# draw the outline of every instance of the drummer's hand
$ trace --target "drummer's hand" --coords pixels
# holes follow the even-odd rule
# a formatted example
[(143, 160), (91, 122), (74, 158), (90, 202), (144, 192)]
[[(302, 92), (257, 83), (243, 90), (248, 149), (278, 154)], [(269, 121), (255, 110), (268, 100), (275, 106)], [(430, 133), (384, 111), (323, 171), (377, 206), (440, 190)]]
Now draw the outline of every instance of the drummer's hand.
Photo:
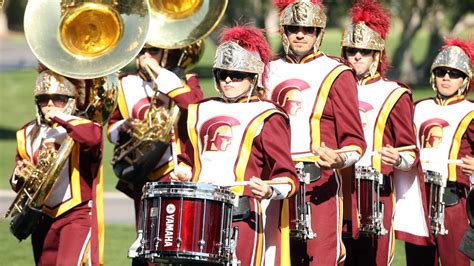
[(171, 181), (180, 182), (186, 182), (190, 180), (192, 178), (187, 173), (179, 169), (179, 167), (174, 171), (170, 173), (170, 177)]
[(263, 182), (260, 178), (256, 177), (252, 177), (250, 180), (249, 185), (251, 187), (251, 191), (254, 197), (259, 200), (265, 199), (269, 199), (272, 196), (273, 190), (270, 186)]
[(461, 158), (462, 162), (461, 167), (462, 172), (468, 176), (471, 176), (474, 172), (474, 157), (472, 157), (468, 155), (464, 156), (466, 157)]
[(395, 148), (390, 145), (385, 145), (380, 152), (382, 163), (393, 167), (395, 166), (399, 166), (401, 163), (401, 157), (398, 151), (394, 149)]
[(315, 163), (317, 167), (321, 168), (322, 169), (336, 169), (341, 168), (344, 164), (344, 159), (337, 153), (332, 149), (326, 146), (324, 142), (322, 142), (320, 147), (316, 148), (312, 150), (313, 152), (318, 158)]

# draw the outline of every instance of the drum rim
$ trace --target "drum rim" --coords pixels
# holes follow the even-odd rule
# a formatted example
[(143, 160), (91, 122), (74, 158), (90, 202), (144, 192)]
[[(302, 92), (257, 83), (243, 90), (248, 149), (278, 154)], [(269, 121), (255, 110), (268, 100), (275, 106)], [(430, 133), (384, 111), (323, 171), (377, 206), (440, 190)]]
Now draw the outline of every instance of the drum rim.
[(144, 255), (145, 258), (150, 259), (154, 262), (164, 262), (162, 261), (168, 262), (172, 261), (173, 262), (185, 262), (182, 260), (186, 260), (188, 262), (193, 261), (218, 263), (222, 263), (230, 261), (230, 252), (222, 252), (221, 255), (216, 254), (212, 253), (201, 252), (191, 251), (165, 251), (153, 250), (147, 252), (149, 253)]
[[(374, 181), (378, 183), (381, 183), (382, 176), (383, 176), (379, 171), (374, 168), (369, 166), (357, 165), (355, 167), (355, 179), (362, 180), (367, 180)], [(362, 176), (361, 171), (363, 168), (364, 172)]]
[(231, 190), (225, 187), (217, 186), (212, 184), (204, 183), (182, 182), (177, 183), (175, 182), (147, 182), (143, 188), (143, 198), (153, 198), (157, 197), (176, 198), (188, 198), (212, 200), (229, 204), (233, 204), (236, 196)]

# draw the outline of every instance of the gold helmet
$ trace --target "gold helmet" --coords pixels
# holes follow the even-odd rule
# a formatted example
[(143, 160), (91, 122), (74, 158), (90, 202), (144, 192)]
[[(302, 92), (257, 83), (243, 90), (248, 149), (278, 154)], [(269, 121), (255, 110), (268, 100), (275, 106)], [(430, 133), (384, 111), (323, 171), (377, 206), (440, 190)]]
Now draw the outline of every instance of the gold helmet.
[[(65, 77), (58, 74), (50, 70), (43, 70), (37, 77), (34, 92), (35, 97), (40, 95), (47, 94), (55, 94), (64, 95), (75, 98), (79, 96), (78, 89), (84, 89), (85, 85), (84, 81), (76, 80), (76, 85)], [(75, 87), (79, 85), (80, 88)]]
[[(36, 101), (43, 95), (58, 95), (67, 96), (69, 99), (67, 103), (68, 107), (63, 110), (68, 114), (72, 114), (78, 106), (82, 106), (84, 102), (85, 81), (76, 79), (68, 78), (65, 77), (48, 69), (44, 69), (37, 75), (35, 86), (33, 93)], [(36, 102), (36, 113), (37, 123), (40, 124), (46, 122), (39, 102)]]
[(256, 28), (243, 25), (225, 29), (222, 34), (221, 43), (217, 48), (213, 67), (216, 85), (218, 82), (218, 69), (224, 70), (251, 73), (255, 75), (254, 83), (250, 91), (249, 95), (251, 95), (259, 89), (259, 87), (264, 87), (267, 73), (267, 69), (266, 67), (270, 60), (272, 53), (269, 45), (263, 33), (263, 30)]
[(462, 95), (467, 93), (471, 89), (474, 87), (473, 76), (474, 52), (474, 42), (464, 41), (457, 39), (449, 39), (445, 38), (446, 43), (436, 57), (431, 67), (431, 71), (430, 82), (435, 92), (438, 91), (436, 87), (434, 72), (435, 69), (439, 67), (446, 67), (458, 70), (467, 75), (461, 87), (458, 91), (458, 95)]
[(345, 48), (351, 48), (375, 50), (374, 61), (369, 68), (369, 74), (373, 77), (377, 71), (383, 75), (384, 75), (387, 67), (385, 48), (385, 40), (387, 36), (390, 25), (390, 19), (388, 13), (384, 9), (382, 5), (375, 0), (360, 0), (350, 9), (350, 14), (352, 18), (352, 23), (348, 26), (343, 34), (341, 46), (342, 46), (342, 56), (346, 59)]
[(324, 6), (317, 0), (294, 0), (290, 1), (286, 0), (274, 0), (274, 4), (280, 9), (280, 35), (282, 40), (282, 44), (286, 54), (288, 54), (290, 45), (285, 30), (285, 26), (298, 26), (319, 28), (320, 30), (313, 48), (315, 52), (319, 50), (322, 40), (324, 34), (324, 30), (326, 26), (327, 18), (324, 12)]

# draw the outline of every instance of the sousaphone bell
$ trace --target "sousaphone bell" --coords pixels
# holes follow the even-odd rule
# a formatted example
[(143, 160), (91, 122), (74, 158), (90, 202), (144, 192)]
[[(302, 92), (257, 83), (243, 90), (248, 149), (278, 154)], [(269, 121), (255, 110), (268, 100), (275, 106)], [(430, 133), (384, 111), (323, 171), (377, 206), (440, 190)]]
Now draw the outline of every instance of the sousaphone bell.
[(146, 40), (150, 20), (148, 4), (146, 0), (96, 0), (92, 1), (80, 0), (30, 0), (26, 8), (24, 23), (26, 39), (32, 51), (39, 61), (53, 71), (65, 76), (80, 79), (85, 79), (105, 76), (120, 69), (129, 63), (140, 51)]
[(213, 31), (220, 21), (224, 14), (229, 0), (149, 0), (151, 15), (150, 28), (147, 43), (155, 47), (167, 49), (173, 49), (182, 48), (194, 43), (204, 38)]

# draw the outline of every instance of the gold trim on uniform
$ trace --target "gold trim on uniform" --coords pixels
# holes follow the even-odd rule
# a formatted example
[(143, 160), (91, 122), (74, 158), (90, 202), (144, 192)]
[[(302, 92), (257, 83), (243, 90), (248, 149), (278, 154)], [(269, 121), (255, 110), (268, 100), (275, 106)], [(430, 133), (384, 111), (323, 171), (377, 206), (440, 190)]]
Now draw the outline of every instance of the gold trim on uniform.
[[(410, 91), (406, 88), (401, 87), (392, 91), (385, 101), (381, 109), (375, 125), (375, 130), (373, 140), (374, 138), (373, 149), (374, 151), (378, 151), (382, 149), (384, 132), (385, 130), (386, 123), (393, 107), (404, 93), (408, 93)], [(381, 172), (381, 156), (372, 156), (372, 164), (373, 168), (380, 172)]]

